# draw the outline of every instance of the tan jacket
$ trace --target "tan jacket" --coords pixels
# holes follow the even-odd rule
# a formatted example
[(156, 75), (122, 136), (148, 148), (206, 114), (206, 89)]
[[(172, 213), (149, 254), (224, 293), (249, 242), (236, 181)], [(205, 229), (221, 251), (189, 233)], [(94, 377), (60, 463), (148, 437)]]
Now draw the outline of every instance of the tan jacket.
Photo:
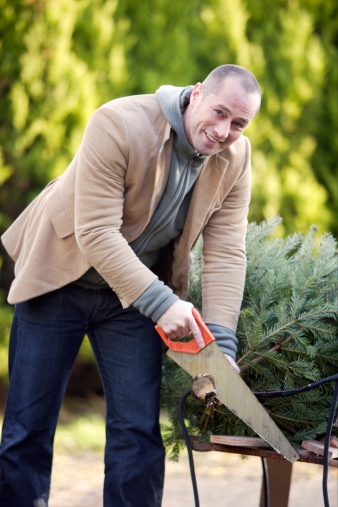
[[(140, 235), (148, 223), (164, 191), (169, 170), (173, 139), (170, 126), (165, 119), (155, 95), (144, 95), (118, 99), (105, 104), (93, 114), (85, 130), (82, 143), (75, 157), (63, 175), (51, 182), (17, 219), (2, 237), (3, 244), (15, 263), (15, 277), (9, 293), (8, 302), (15, 304), (56, 289), (76, 280), (93, 265), (119, 297), (124, 308), (130, 306), (156, 278), (155, 274), (142, 264), (127, 244)], [(199, 235), (203, 232), (204, 256), (203, 291), (203, 315), (206, 322), (223, 325), (235, 330), (241, 303), (245, 277), (245, 239), (250, 191), (250, 145), (248, 139), (243, 136), (228, 149), (209, 158), (196, 182), (184, 230), (175, 243), (170, 284), (176, 294), (183, 298), (187, 297), (189, 276), (189, 254)]]

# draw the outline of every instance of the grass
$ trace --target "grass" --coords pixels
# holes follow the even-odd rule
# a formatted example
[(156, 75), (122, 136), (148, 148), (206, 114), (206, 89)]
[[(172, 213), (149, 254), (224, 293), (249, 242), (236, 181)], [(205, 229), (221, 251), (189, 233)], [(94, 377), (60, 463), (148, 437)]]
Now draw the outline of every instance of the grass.
[(84, 451), (102, 451), (105, 443), (105, 422), (102, 416), (94, 414), (89, 414), (87, 415), (79, 415), (70, 423), (61, 423), (58, 425), (55, 437), (55, 449), (65, 451), (72, 453)]
[(89, 398), (66, 398), (63, 404), (55, 436), (55, 449), (72, 453), (86, 451), (103, 451), (105, 443), (105, 403), (103, 397), (93, 396)]

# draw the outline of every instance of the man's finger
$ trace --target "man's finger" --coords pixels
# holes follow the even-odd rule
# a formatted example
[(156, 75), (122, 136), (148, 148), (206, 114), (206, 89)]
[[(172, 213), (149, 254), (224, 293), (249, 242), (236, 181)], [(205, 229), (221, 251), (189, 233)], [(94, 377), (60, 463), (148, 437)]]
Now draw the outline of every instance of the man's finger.
[(189, 326), (190, 330), (194, 337), (199, 348), (204, 348), (205, 346), (204, 337), (203, 339), (202, 333), (194, 318), (195, 317), (192, 317), (192, 321), (189, 321)]

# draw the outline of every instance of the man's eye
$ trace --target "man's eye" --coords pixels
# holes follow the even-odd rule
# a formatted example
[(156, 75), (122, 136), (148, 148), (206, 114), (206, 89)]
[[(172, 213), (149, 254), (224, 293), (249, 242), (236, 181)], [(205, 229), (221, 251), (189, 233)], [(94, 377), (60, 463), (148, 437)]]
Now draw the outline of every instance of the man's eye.
[(243, 129), (244, 128), (242, 124), (238, 122), (234, 122), (232, 123), (236, 126), (235, 127), (239, 129)]
[(221, 110), (217, 110), (216, 108), (215, 113), (219, 116), (223, 116), (223, 112)]

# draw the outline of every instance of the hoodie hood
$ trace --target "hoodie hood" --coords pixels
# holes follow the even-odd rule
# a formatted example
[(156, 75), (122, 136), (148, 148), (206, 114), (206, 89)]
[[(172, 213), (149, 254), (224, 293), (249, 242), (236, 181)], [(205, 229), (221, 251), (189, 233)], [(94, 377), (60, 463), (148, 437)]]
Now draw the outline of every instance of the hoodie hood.
[(163, 113), (173, 129), (177, 133), (177, 138), (174, 143), (175, 145), (175, 151), (183, 153), (188, 157), (193, 156), (201, 156), (189, 142), (184, 131), (183, 116), (184, 112), (190, 100), (190, 96), (194, 86), (178, 87), (170, 85), (163, 85), (156, 91), (156, 95), (159, 101)]

